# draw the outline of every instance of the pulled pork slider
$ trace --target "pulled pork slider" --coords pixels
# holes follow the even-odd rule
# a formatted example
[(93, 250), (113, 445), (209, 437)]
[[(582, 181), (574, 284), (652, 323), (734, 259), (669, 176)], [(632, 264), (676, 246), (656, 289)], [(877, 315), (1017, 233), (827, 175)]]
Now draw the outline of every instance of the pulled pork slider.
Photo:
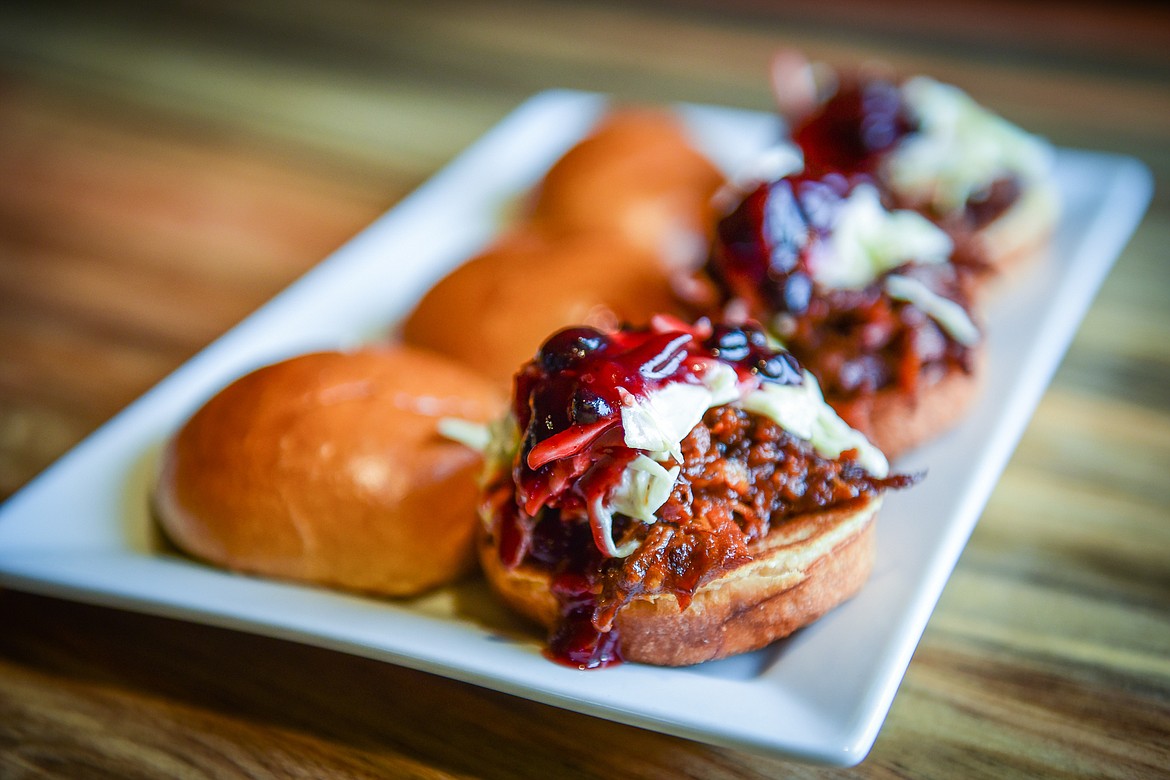
[[(813, 68), (792, 52), (783, 52), (774, 62), (773, 83), (782, 112), (786, 107), (794, 141), (803, 154), (807, 171), (815, 176), (830, 173), (868, 176), (880, 189), (889, 207), (917, 210), (942, 227), (988, 269), (995, 271), (1022, 265), (1047, 250), (1059, 213), (1059, 197), (1053, 181), (1054, 151), (1050, 144), (981, 106), (960, 88), (921, 75), (902, 79), (874, 66), (841, 72), (822, 66)], [(814, 80), (813, 72), (821, 78), (811, 99), (799, 98)]]
[(713, 222), (710, 199), (723, 182), (722, 173), (692, 144), (678, 118), (665, 110), (626, 107), (609, 111), (587, 137), (577, 144), (552, 166), (536, 189), (528, 218), (531, 225), (554, 236), (601, 234), (617, 238), (647, 253), (658, 256), (671, 265), (691, 267), (705, 255)]
[(885, 457), (823, 403), (815, 380), (786, 352), (771, 347), (759, 327), (715, 326), (704, 320), (692, 326), (670, 317), (655, 317), (648, 328), (604, 332), (580, 326), (555, 333), (517, 376), (511, 413), (495, 425), (487, 452), (480, 559), (490, 585), (511, 607), (549, 629), (548, 656), (569, 665), (589, 669), (625, 660), (664, 665), (692, 664), (759, 648), (813, 621), (857, 591), (868, 577), (874, 557), (874, 520), (885, 489), (909, 485), (913, 478), (889, 474)]
[(968, 266), (954, 262), (955, 244), (945, 232), (915, 211), (886, 209), (875, 186), (865, 178), (830, 174), (790, 173), (747, 188), (739, 203), (719, 222), (716, 240), (704, 272), (714, 288), (714, 300), (706, 304), (731, 321), (744, 316), (766, 324), (770, 331), (818, 379), (827, 402), (889, 457), (895, 457), (941, 433), (960, 419), (978, 392), (983, 338), (971, 311), (973, 280)]
[(482, 467), (480, 454), (439, 434), (440, 421), (448, 417), (485, 421), (497, 416), (504, 403), (491, 384), (459, 366), (420, 350), (393, 348), (307, 354), (263, 367), (235, 381), (214, 396), (185, 423), (166, 447), (154, 499), (156, 514), (166, 535), (181, 549), (198, 558), (232, 570), (347, 589), (396, 596), (413, 595), (456, 578), (474, 568), (474, 533), (478, 524), (476, 475)]

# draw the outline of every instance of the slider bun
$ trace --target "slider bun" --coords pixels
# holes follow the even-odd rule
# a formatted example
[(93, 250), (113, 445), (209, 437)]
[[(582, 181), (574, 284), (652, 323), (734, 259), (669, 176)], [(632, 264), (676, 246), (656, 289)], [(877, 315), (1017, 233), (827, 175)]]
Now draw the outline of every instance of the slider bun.
[(605, 117), (593, 133), (565, 154), (547, 173), (536, 193), (530, 216), (531, 225), (555, 235), (598, 232), (617, 236), (646, 252), (659, 254), (678, 264), (691, 264), (702, 259), (714, 221), (710, 200), (724, 180), (718, 169), (692, 146), (677, 118), (664, 111), (645, 109), (621, 109)]
[(503, 402), (486, 382), (462, 368), (430, 354), (402, 347), (308, 354), (259, 369), (232, 383), (208, 401), (178, 432), (164, 452), (154, 506), (163, 529), (175, 545), (194, 556), (233, 570), (348, 589), (398, 596), (418, 593), (464, 574), (474, 563), (478, 454), (437, 434), (437, 421), (446, 415), (484, 422), (498, 415)]
[[(754, 559), (699, 587), (689, 607), (681, 611), (675, 595), (666, 593), (637, 597), (618, 612), (615, 624), (625, 660), (667, 666), (688, 665), (758, 649), (812, 622), (859, 591), (872, 570), (875, 554), (875, 517), (882, 501), (878, 496), (861, 505), (801, 515), (781, 523), (749, 547)], [(479, 546), (481, 565), (491, 586), (510, 607), (552, 631), (558, 620), (558, 604), (550, 589), (550, 574), (537, 568), (523, 565), (509, 571), (503, 567), (491, 539), (483, 532)]]
[(444, 354), (506, 388), (520, 366), (532, 358), (548, 334), (567, 326), (584, 324), (608, 330), (622, 323), (645, 324), (655, 313), (677, 311), (680, 305), (672, 296), (668, 269), (656, 257), (639, 251), (624, 242), (602, 235), (579, 235), (553, 240), (530, 231), (513, 234), (444, 277), (424, 296), (403, 324), (403, 341)]

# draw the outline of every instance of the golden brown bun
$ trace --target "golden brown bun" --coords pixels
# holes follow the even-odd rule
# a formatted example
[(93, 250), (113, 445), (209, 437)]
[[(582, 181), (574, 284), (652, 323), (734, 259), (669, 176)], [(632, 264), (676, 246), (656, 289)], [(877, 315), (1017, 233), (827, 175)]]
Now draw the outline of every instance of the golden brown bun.
[(958, 369), (952, 369), (935, 381), (921, 388), (916, 396), (912, 396), (895, 389), (885, 389), (863, 399), (842, 403), (830, 398), (825, 399), (850, 426), (860, 431), (891, 460), (923, 444), (954, 426), (963, 418), (977, 397), (982, 386), (985, 360), (984, 348), (977, 345), (971, 373)]
[[(862, 506), (801, 515), (776, 526), (768, 535), (750, 546), (754, 559), (699, 588), (690, 606), (683, 611), (672, 593), (637, 598), (619, 612), (615, 623), (625, 660), (667, 666), (689, 665), (758, 649), (812, 622), (859, 591), (872, 570), (875, 555), (874, 520), (882, 500), (877, 497)], [(479, 548), (482, 567), (491, 586), (513, 609), (551, 630), (558, 620), (558, 605), (549, 588), (549, 574), (527, 565), (508, 571), (502, 566), (490, 539), (482, 533)]]
[(582, 235), (551, 239), (532, 232), (517, 232), (455, 270), (429, 290), (403, 324), (402, 335), (405, 342), (449, 356), (507, 389), (520, 365), (531, 359), (545, 338), (565, 326), (583, 324), (609, 329), (623, 322), (645, 324), (654, 313), (678, 311), (679, 305), (671, 295), (668, 271), (657, 258), (638, 251), (622, 241), (599, 235)]
[(702, 259), (714, 221), (709, 201), (724, 179), (714, 165), (691, 145), (677, 119), (665, 111), (645, 109), (623, 109), (606, 116), (592, 134), (574, 147), (549, 170), (537, 191), (530, 217), (532, 225), (553, 235), (601, 233), (619, 237), (646, 252), (658, 254), (679, 265), (693, 264)]
[(478, 454), (437, 434), (436, 423), (444, 415), (485, 422), (499, 414), (502, 402), (491, 385), (458, 366), (421, 351), (391, 347), (350, 353), (330, 352), (309, 354), (262, 368), (232, 383), (206, 403), (178, 432), (165, 451), (155, 498), (155, 510), (165, 532), (178, 547), (197, 557), (234, 570), (389, 595), (412, 595), (462, 575), (474, 562)]

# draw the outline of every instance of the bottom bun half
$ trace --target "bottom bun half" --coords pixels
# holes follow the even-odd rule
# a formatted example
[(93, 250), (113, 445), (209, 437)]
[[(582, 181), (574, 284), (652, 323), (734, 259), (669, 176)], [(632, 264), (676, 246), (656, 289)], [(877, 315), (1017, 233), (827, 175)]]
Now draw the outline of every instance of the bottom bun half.
[[(863, 504), (802, 515), (776, 525), (768, 535), (749, 546), (753, 559), (702, 585), (684, 610), (674, 595), (665, 593), (636, 598), (619, 611), (614, 626), (619, 633), (621, 654), (628, 661), (667, 666), (689, 665), (759, 649), (814, 621), (857, 593), (871, 574), (875, 555), (875, 519), (882, 500), (876, 497)], [(508, 570), (501, 563), (492, 539), (486, 532), (480, 537), (479, 552), (484, 574), (494, 590), (512, 609), (553, 631), (560, 618), (560, 607), (550, 588), (550, 573), (527, 564)]]

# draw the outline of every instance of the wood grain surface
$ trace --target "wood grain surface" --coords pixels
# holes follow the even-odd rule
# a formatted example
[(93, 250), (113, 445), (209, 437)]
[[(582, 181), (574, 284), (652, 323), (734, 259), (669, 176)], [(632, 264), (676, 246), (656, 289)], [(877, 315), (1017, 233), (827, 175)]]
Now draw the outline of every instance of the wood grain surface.
[(273, 639), (0, 590), (0, 777), (514, 777), (765, 778), (778, 777), (1156, 777), (1170, 772), (1170, 203), (1162, 190), (1170, 180), (1170, 14), (1155, 5), (1090, 3), (820, 2), (445, 2), (144, 2), (0, 3), (0, 498), (6, 497), (124, 406), (395, 203), (532, 93), (548, 87), (583, 88), (648, 102), (684, 100), (768, 110), (767, 61), (781, 44), (839, 63), (875, 58), (959, 84), (1000, 112), (1060, 144), (1134, 154), (1154, 169), (1157, 190), (1150, 212), (1106, 282), (1000, 482), (932, 618), (872, 754), (852, 770), (816, 768), (660, 736), (389, 665)]

